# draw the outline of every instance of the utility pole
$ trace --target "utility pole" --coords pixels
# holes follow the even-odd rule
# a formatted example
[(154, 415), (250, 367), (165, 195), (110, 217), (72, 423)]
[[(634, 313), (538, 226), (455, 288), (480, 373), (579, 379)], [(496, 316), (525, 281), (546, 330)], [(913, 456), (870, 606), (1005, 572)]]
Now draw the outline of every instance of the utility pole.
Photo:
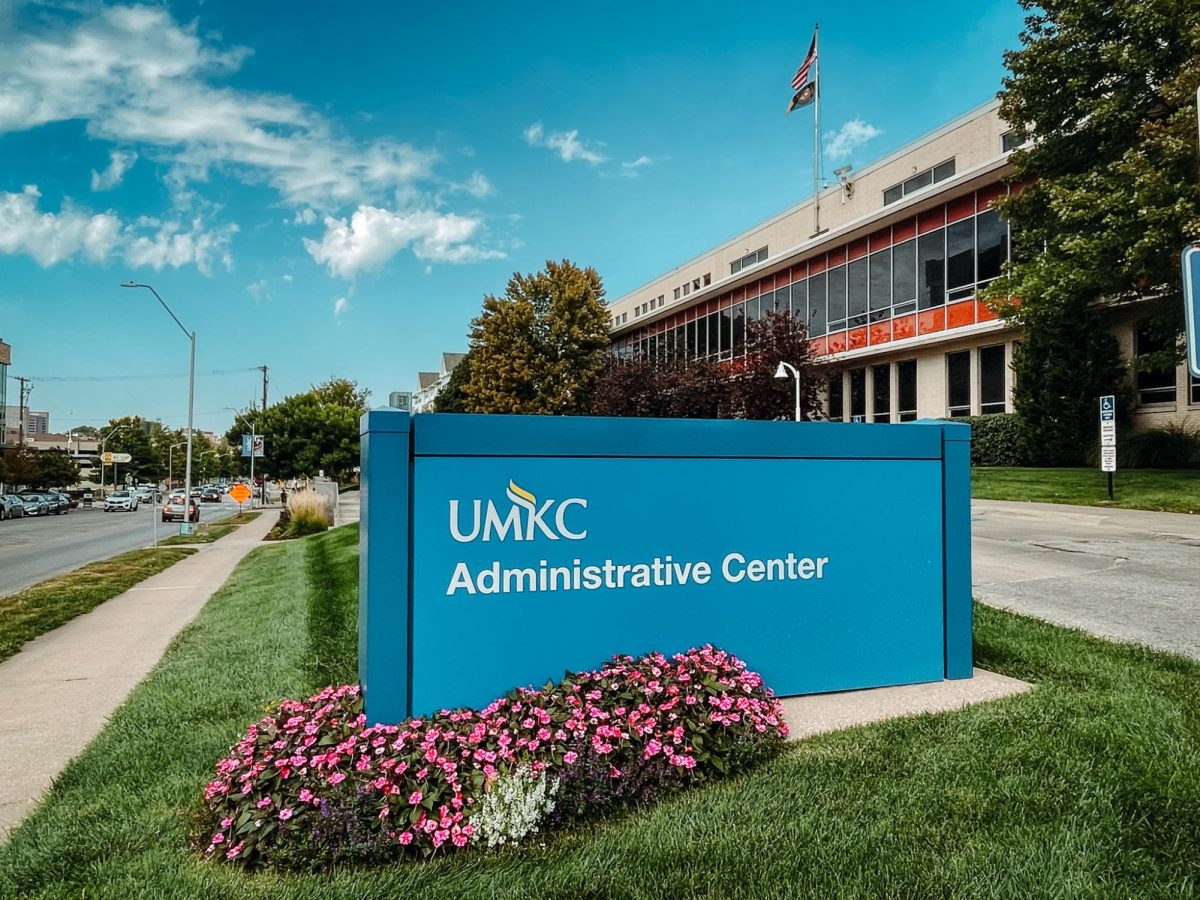
[(19, 439), (18, 446), (23, 451), (25, 446), (26, 418), (27, 399), (32, 390), (32, 386), (31, 379), (24, 377), (15, 377), (19, 384)]
[[(265, 364), (260, 367), (263, 374), (262, 399), (262, 412), (265, 414), (268, 402), (268, 368)], [(264, 476), (261, 492), (261, 503), (265, 508), (267, 499), (266, 488), (266, 481)], [(251, 461), (253, 467), (253, 445)]]
[(259, 368), (263, 374), (262, 397), (262, 409), (264, 413), (267, 408), (268, 402), (268, 385), (269, 381), (268, 376), (268, 365), (264, 365)]

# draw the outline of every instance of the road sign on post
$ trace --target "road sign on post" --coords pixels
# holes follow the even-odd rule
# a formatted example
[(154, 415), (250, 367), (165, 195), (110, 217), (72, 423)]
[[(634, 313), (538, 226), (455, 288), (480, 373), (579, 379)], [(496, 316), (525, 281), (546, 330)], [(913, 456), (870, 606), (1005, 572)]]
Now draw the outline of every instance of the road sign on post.
[(1200, 241), (1184, 249), (1182, 254), (1183, 288), (1185, 305), (1187, 357), (1188, 367), (1192, 376), (1200, 379), (1200, 341), (1197, 330), (1200, 326)]
[(244, 484), (239, 482), (233, 485), (229, 491), (230, 496), (239, 504), (239, 516), (241, 512), (241, 507), (252, 495), (251, 490)]
[(1116, 469), (1116, 444), (1115, 395), (1105, 395), (1100, 398), (1100, 454), (1101, 468), (1107, 475), (1108, 498), (1113, 499), (1113, 473)]

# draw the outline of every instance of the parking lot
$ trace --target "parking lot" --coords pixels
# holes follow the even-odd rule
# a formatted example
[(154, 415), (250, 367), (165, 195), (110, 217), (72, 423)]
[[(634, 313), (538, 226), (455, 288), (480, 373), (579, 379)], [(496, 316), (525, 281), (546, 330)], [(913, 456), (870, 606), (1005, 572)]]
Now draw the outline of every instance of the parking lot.
[[(0, 522), (0, 596), (7, 595), (44, 579), (126, 551), (151, 545), (155, 528), (160, 538), (178, 533), (179, 522), (165, 523), (161, 520), (162, 503), (142, 504), (133, 512), (103, 512), (99, 504), (91, 508), (77, 507), (66, 514), (19, 518)], [(238, 506), (226, 494), (221, 501), (200, 503), (201, 522), (211, 522), (235, 513)]]

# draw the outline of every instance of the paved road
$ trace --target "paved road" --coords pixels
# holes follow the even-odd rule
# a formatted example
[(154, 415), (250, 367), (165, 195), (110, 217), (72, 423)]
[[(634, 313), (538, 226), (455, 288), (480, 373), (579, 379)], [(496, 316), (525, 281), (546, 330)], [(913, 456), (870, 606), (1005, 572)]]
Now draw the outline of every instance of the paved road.
[(975, 501), (973, 505), (973, 576), (975, 596), (983, 602), (1122, 641), (1141, 643), (1200, 659), (1200, 516), (1030, 503)]
[[(149, 546), (153, 540), (152, 525), (157, 522), (160, 538), (178, 533), (178, 523), (162, 523), (158, 504), (151, 508), (143, 503), (136, 512), (103, 513), (99, 508), (76, 508), (67, 515), (24, 518), (0, 522), (0, 596), (5, 596), (44, 579), (129, 550)], [(238, 507), (227, 499), (219, 504), (200, 504), (202, 523), (231, 515)]]

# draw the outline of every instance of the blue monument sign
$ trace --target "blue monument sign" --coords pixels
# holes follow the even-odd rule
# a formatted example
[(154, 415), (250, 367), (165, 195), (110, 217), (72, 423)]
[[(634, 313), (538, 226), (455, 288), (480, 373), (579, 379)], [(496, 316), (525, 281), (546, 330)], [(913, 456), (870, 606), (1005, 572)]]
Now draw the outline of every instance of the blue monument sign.
[(615, 653), (676, 652), (710, 642), (742, 657), (780, 694), (789, 695), (970, 677), (972, 671), (968, 425), (929, 421), (895, 426), (814, 423), (431, 415), (377, 409), (363, 417), (359, 665), (370, 720), (388, 722), (448, 707), (484, 704), (517, 685), (540, 685), (570, 670), (594, 668)]
[(1200, 307), (1200, 242), (1188, 246), (1182, 253), (1183, 283), (1185, 306), (1186, 336), (1188, 369), (1193, 377), (1200, 378)]

